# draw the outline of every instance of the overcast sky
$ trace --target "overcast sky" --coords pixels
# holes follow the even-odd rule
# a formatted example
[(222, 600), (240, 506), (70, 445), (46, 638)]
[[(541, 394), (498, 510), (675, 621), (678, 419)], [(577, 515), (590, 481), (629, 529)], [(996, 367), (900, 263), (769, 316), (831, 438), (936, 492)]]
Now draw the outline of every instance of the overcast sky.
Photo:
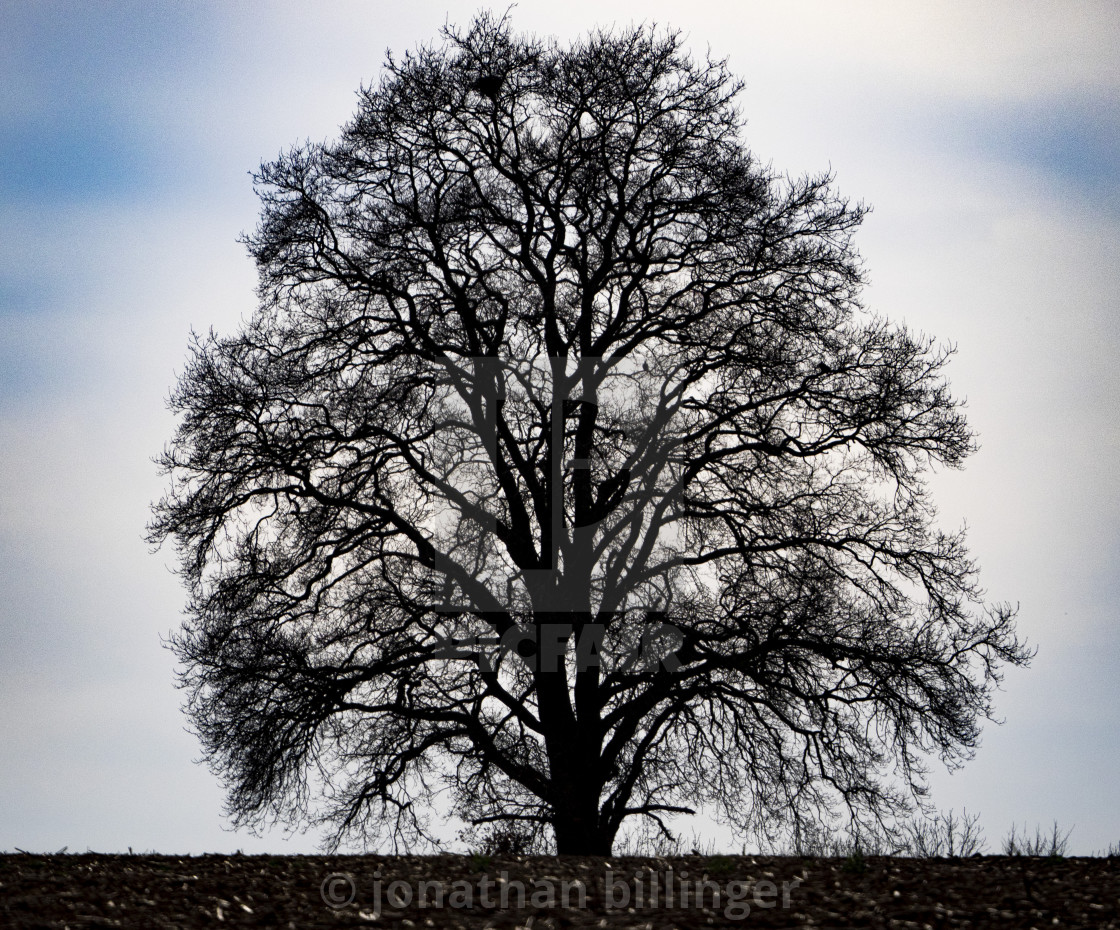
[[(445, 20), (466, 23), (476, 3), (44, 3), (0, 2), (0, 850), (308, 851), (319, 837), (230, 833), (222, 817), (222, 785), (202, 766), (180, 710), (172, 656), (160, 643), (179, 622), (183, 599), (169, 551), (151, 554), (142, 539), (149, 506), (165, 486), (151, 462), (174, 428), (164, 403), (184, 360), (190, 328), (228, 330), (253, 309), (254, 268), (236, 237), (254, 227), (258, 210), (247, 173), (294, 142), (330, 138), (354, 110), (356, 88), (376, 77), (385, 54), (432, 40)], [(983, 447), (963, 470), (934, 479), (946, 528), (966, 523), (990, 600), (1020, 603), (1020, 630), (1039, 650), (1031, 669), (1009, 671), (996, 705), (1004, 726), (986, 726), (977, 758), (957, 774), (933, 771), (934, 803), (979, 814), (993, 852), (1012, 824), (1072, 827), (1071, 851), (1087, 855), (1120, 841), (1120, 203), (1120, 14), (1115, 3), (668, 3), (564, 0), (516, 7), (514, 27), (567, 40), (597, 25), (653, 21), (682, 28), (694, 49), (725, 58), (747, 85), (741, 99), (749, 147), (780, 170), (796, 174), (832, 167), (840, 191), (875, 208), (856, 240), (869, 268), (868, 307), (959, 347), (948, 373)]]

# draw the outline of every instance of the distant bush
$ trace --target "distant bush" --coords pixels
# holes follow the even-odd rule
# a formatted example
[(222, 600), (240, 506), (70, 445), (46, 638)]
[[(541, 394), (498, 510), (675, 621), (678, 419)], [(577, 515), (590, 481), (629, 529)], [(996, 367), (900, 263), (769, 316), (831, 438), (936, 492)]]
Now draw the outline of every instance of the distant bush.
[(1064, 857), (1068, 847), (1068, 840), (1073, 828), (1063, 834), (1055, 821), (1049, 834), (1043, 833), (1040, 827), (1036, 827), (1034, 838), (1030, 837), (1025, 828), (1022, 834), (1017, 833), (1017, 829), (1013, 824), (1009, 835), (1003, 840), (1002, 849), (1004, 854), (1010, 856), (1055, 857)]
[(959, 817), (952, 810), (945, 814), (937, 813), (933, 817), (912, 820), (903, 826), (904, 855), (921, 858), (949, 857), (966, 857), (982, 853), (987, 845), (979, 824), (979, 815), (969, 815), (965, 809)]
[[(915, 818), (895, 824), (836, 831), (821, 823), (802, 823), (780, 838), (761, 840), (761, 854), (805, 858), (843, 859), (845, 871), (860, 871), (867, 856), (898, 856), (922, 859), (939, 858), (963, 858), (985, 854), (988, 845), (978, 816), (964, 809), (959, 815), (953, 810)], [(719, 865), (725, 857), (713, 842), (693, 833), (691, 841), (662, 833), (634, 831), (615, 847), (617, 856), (652, 857), (703, 855)], [(1060, 858), (1066, 856), (1072, 829), (1063, 832), (1055, 821), (1048, 832), (1036, 827), (1033, 835), (1013, 825), (1001, 844), (1002, 854), (1012, 856)], [(1120, 842), (1096, 854), (1102, 857), (1120, 857)], [(750, 855), (744, 844), (737, 854)]]
[(774, 854), (807, 857), (846, 858), (872, 856), (903, 856), (919, 858), (965, 857), (982, 853), (987, 845), (977, 815), (965, 811), (958, 815), (953, 811), (913, 819), (896, 825), (837, 834), (818, 824), (805, 825), (793, 831), (786, 844), (773, 848)]
[(481, 860), (496, 856), (510, 856), (548, 853), (539, 831), (516, 823), (501, 822), (492, 824), (484, 828), (473, 828), (459, 833), (459, 839), (467, 843), (472, 857)]
[(828, 830), (823, 824), (804, 824), (795, 828), (786, 845), (773, 847), (772, 852), (778, 855), (790, 855), (813, 858), (840, 858), (861, 860), (866, 856), (886, 856), (903, 854), (904, 849), (896, 830), (866, 828), (839, 833)]
[[(711, 857), (720, 854), (713, 841), (704, 839), (693, 830), (690, 839), (646, 827), (630, 830), (615, 843), (614, 854), (619, 857), (644, 857), (657, 858), (690, 855), (695, 855)], [(740, 852), (746, 853), (745, 846)]]

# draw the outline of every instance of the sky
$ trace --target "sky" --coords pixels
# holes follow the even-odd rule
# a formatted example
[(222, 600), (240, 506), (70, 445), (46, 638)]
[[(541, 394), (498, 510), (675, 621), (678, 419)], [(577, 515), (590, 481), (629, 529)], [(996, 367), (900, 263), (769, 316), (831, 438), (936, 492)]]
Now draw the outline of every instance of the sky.
[[(307, 852), (316, 851), (318, 835), (232, 832), (222, 814), (222, 783), (203, 766), (182, 712), (166, 637), (180, 624), (184, 599), (169, 550), (150, 552), (143, 530), (165, 481), (152, 463), (175, 427), (165, 401), (185, 360), (190, 330), (228, 332), (254, 309), (254, 268), (237, 236), (254, 228), (259, 211), (248, 172), (296, 142), (331, 138), (356, 109), (355, 90), (376, 78), (385, 55), (432, 41), (445, 22), (465, 24), (478, 3), (69, 3), (0, 1), (0, 851)], [(978, 814), (992, 853), (1013, 825), (1069, 828), (1071, 853), (1089, 855), (1120, 841), (1120, 201), (1120, 7), (1110, 3), (652, 2), (566, 0), (563, 4), (523, 2), (511, 12), (515, 28), (568, 41), (594, 27), (649, 22), (680, 28), (694, 52), (724, 58), (746, 85), (740, 100), (748, 147), (778, 170), (795, 175), (832, 168), (839, 191), (874, 208), (856, 239), (869, 271), (868, 309), (958, 347), (948, 373), (982, 445), (963, 471), (935, 475), (932, 488), (946, 529), (965, 524), (989, 599), (1019, 604), (1019, 630), (1038, 651), (1031, 668), (1009, 670), (975, 759), (954, 774), (934, 765), (930, 782), (937, 807)]]

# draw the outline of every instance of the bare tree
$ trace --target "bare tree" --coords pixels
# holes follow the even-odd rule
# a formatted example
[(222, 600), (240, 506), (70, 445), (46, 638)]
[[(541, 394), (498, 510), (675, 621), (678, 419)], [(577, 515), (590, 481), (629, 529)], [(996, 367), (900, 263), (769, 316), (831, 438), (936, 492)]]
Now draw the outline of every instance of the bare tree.
[(506, 20), (482, 16), (438, 45), (387, 61), (380, 83), (360, 91), (358, 113), (337, 142), (294, 148), (258, 172), (263, 220), (247, 242), (260, 271), (259, 309), (236, 335), (199, 337), (171, 403), (181, 423), (161, 462), (173, 480), (150, 529), (153, 542), (176, 541), (189, 594), (189, 618), (172, 641), (207, 760), (226, 778), (233, 822), (330, 823), (333, 836), (406, 843), (431, 835), (424, 814), (439, 791), (463, 820), (551, 830), (559, 853), (607, 853), (627, 817), (662, 818), (709, 804), (741, 829), (770, 829), (839, 809), (870, 822), (901, 812), (922, 792), (925, 752), (956, 765), (971, 754), (1002, 663), (1026, 664), (1008, 606), (985, 606), (961, 536), (938, 531), (923, 479), (931, 465), (959, 466), (974, 440), (942, 377), (948, 352), (861, 309), (861, 265), (849, 239), (866, 212), (835, 194), (829, 176), (788, 180), (758, 162), (742, 144), (736, 82), (719, 61), (691, 59), (677, 35), (644, 28), (593, 34), (567, 48), (512, 33)]

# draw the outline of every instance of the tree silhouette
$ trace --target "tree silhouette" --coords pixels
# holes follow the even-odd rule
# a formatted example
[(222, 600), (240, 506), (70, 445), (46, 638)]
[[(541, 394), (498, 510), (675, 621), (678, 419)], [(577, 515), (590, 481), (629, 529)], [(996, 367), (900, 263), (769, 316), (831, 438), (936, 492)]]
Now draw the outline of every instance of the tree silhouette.
[(835, 194), (830, 176), (784, 179), (749, 154), (734, 103), (739, 86), (720, 61), (691, 59), (677, 35), (644, 28), (592, 34), (568, 48), (513, 34), (507, 21), (483, 15), (435, 45), (387, 62), (380, 84), (360, 91), (358, 113), (337, 142), (295, 148), (259, 170), (262, 223), (246, 241), (259, 269), (259, 309), (235, 336), (197, 338), (172, 402), (180, 427), (161, 460), (173, 483), (155, 509), (151, 540), (176, 542), (189, 595), (189, 617), (171, 641), (206, 758), (225, 779), (234, 823), (331, 824), (333, 837), (409, 843), (431, 835), (427, 815), (437, 794), (465, 821), (551, 829), (558, 853), (606, 853), (627, 817), (662, 818), (708, 804), (739, 828), (767, 831), (845, 810), (857, 824), (890, 818), (923, 793), (926, 752), (955, 765), (971, 755), (1003, 663), (1026, 664), (1008, 606), (985, 606), (961, 535), (938, 531), (923, 479), (931, 465), (959, 466), (974, 440), (942, 376), (948, 351), (862, 310), (860, 261), (849, 240), (866, 212)]

